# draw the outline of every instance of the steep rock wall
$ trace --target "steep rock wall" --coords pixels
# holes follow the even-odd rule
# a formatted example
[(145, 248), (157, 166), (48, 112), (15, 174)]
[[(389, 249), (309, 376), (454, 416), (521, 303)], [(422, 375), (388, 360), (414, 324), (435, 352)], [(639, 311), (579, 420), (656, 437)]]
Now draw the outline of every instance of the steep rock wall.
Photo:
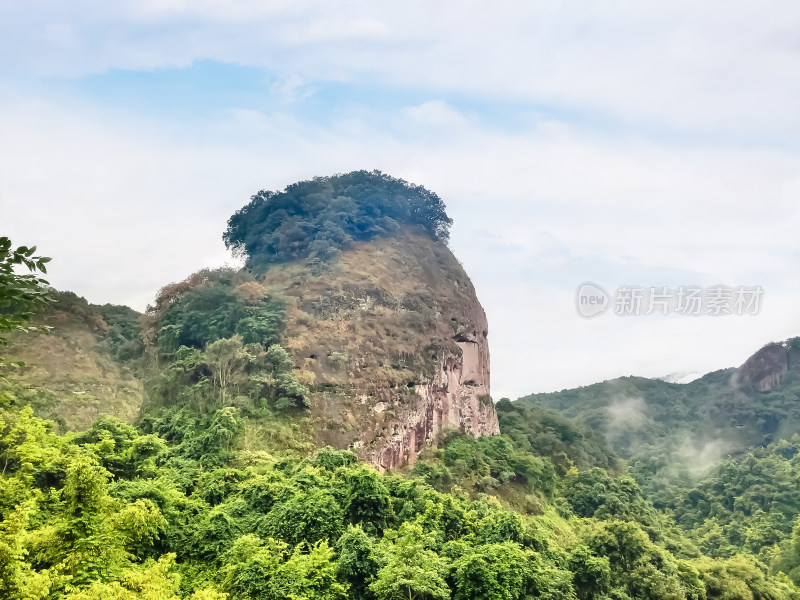
[(296, 263), (270, 268), (263, 283), (268, 289), (287, 298), (287, 343), (300, 376), (313, 384), (312, 415), (319, 443), (355, 450), (363, 458), (383, 470), (412, 464), (426, 443), (435, 443), (442, 430), (457, 429), (475, 436), (498, 434), (499, 429), (490, 394), (490, 368), (487, 319), (466, 273), (447, 247), (418, 232), (407, 230), (399, 236), (358, 244), (330, 264)]
[(499, 427), (490, 394), (489, 381), (490, 374), (488, 344), (484, 332), (475, 332), (476, 340), (456, 342), (460, 353), (441, 357), (435, 376), (415, 386), (415, 396), (401, 408), (398, 418), (389, 423), (391, 434), (376, 444), (370, 453), (369, 461), (383, 469), (390, 469), (407, 464), (413, 464), (417, 455), (426, 443), (434, 443), (442, 431), (449, 429), (458, 429), (476, 436), (499, 434)]
[(789, 353), (786, 347), (777, 343), (772, 343), (763, 347), (749, 358), (738, 370), (739, 378), (742, 383), (755, 385), (762, 392), (771, 390), (779, 386), (789, 367), (788, 360)]

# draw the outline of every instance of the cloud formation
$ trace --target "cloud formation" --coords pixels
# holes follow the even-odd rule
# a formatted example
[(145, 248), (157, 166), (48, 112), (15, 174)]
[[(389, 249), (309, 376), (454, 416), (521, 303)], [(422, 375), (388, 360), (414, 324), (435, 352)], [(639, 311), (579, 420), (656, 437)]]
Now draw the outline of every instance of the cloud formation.
[[(277, 189), (303, 177), (361, 168), (378, 168), (439, 192), (455, 220), (452, 246), (472, 277), (489, 316), (495, 397), (553, 390), (629, 373), (651, 376), (735, 366), (766, 341), (800, 334), (796, 300), (800, 284), (792, 280), (800, 255), (800, 166), (798, 97), (800, 48), (795, 40), (800, 8), (789, 2), (748, 2), (556, 3), (419, 3), (237, 2), (160, 0), (147, 2), (8, 3), (0, 7), (0, 175), (0, 224), (21, 243), (35, 242), (54, 259), (52, 282), (98, 301), (126, 302), (141, 310), (159, 287), (199, 268), (229, 260), (220, 240), (226, 219), (259, 189)], [(573, 305), (576, 286), (589, 279), (613, 290), (617, 285), (762, 285), (767, 290), (760, 317), (578, 319)], [(199, 64), (214, 65), (202, 88), (187, 88), (181, 77)]]
[(401, 3), (297, 1), (283, 2), (162, 1), (112, 3), (90, 0), (65, 3), (48, 0), (35, 3), (7, 3), (0, 9), (1, 55), (15, 58), (2, 65), (3, 71), (73, 77), (115, 69), (143, 70), (187, 66), (198, 60), (213, 60), (260, 67), (308, 81), (361, 81), (374, 85), (424, 89), (436, 94), (456, 94), (556, 108), (657, 130), (674, 129), (686, 134), (742, 136), (776, 140), (791, 131), (796, 134), (800, 118), (793, 104), (800, 87), (800, 53), (795, 34), (800, 24), (800, 8), (796, 3), (774, 0), (759, 2), (713, 0), (701, 3), (687, 1), (554, 3), (550, 2), (445, 2), (434, 5), (418, 0)]

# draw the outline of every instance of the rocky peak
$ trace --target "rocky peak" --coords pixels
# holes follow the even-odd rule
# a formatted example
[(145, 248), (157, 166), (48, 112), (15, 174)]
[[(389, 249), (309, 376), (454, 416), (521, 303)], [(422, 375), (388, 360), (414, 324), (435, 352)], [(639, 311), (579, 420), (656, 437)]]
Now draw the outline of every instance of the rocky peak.
[(490, 369), (487, 319), (466, 273), (446, 245), (411, 227), (394, 236), (355, 244), (330, 263), (321, 266), (308, 261), (272, 266), (262, 282), (270, 290), (280, 289), (287, 299), (287, 345), (293, 355), (296, 369), (314, 381), (311, 410), (319, 443), (352, 449), (380, 469), (393, 469), (413, 463), (425, 443), (435, 443), (441, 431), (454, 428), (476, 436), (499, 434), (497, 418), (490, 394)]
[(769, 391), (780, 385), (782, 379), (789, 369), (789, 354), (787, 349), (784, 345), (777, 343), (770, 343), (762, 348), (745, 361), (738, 371), (741, 384), (751, 384), (761, 391)]

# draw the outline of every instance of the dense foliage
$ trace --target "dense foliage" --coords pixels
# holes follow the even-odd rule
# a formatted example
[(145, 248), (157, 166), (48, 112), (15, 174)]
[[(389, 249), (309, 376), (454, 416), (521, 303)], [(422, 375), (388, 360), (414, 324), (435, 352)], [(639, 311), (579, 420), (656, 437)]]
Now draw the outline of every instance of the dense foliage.
[[(630, 462), (637, 480), (657, 506), (663, 506), (672, 487), (699, 475), (727, 455), (739, 455), (754, 447), (762, 447), (800, 432), (800, 370), (792, 366), (778, 388), (765, 392), (735, 382), (733, 370), (713, 372), (687, 385), (634, 377), (626, 377), (571, 390), (545, 394), (536, 394), (519, 399), (513, 404), (523, 409), (544, 407), (586, 423), (599, 435), (604, 436), (612, 450)], [(790, 365), (800, 364), (800, 340), (791, 340)]]
[[(739, 383), (730, 371), (713, 372), (691, 383), (681, 385), (639, 378), (626, 378), (552, 394), (531, 395), (512, 404), (519, 411), (536, 410), (545, 405), (585, 422), (604, 434), (615, 451), (628, 459), (628, 472), (641, 486), (645, 497), (705, 554), (722, 559), (743, 553), (756, 556), (774, 572), (786, 572), (800, 584), (800, 530), (797, 526), (800, 513), (800, 475), (798, 453), (800, 446), (800, 374), (797, 369), (798, 339), (789, 340), (790, 368), (777, 388), (765, 392)], [(607, 483), (585, 495), (589, 507), (608, 487)], [(536, 425), (525, 424), (532, 435), (537, 429)], [(622, 500), (622, 506), (633, 507), (632, 500)], [(606, 478), (595, 468), (596, 477)]]
[(227, 405), (234, 406), (252, 416), (270, 410), (303, 409), (308, 407), (309, 385), (314, 382), (312, 373), (294, 373), (292, 359), (280, 343), (285, 323), (283, 301), (256, 282), (248, 272), (224, 268), (197, 272), (183, 281), (163, 287), (154, 306), (148, 308), (143, 335), (147, 351), (159, 368), (151, 370), (146, 382), (149, 414), (167, 409), (189, 407), (200, 415), (207, 415)]
[(521, 510), (540, 511), (544, 498), (551, 498), (557, 484), (556, 470), (551, 460), (533, 455), (517, 447), (509, 437), (504, 435), (478, 438), (453, 430), (446, 433), (440, 440), (438, 447), (427, 447), (415, 463), (413, 473), (439, 491), (462, 490), (473, 495), (483, 493), (500, 497)]
[(687, 480), (683, 486), (672, 488), (672, 495), (668, 500), (668, 512), (704, 552), (712, 556), (725, 557), (744, 551), (758, 556), (764, 561), (791, 574), (798, 582), (800, 559), (794, 549), (797, 538), (793, 534), (800, 512), (800, 436), (793, 436), (791, 440), (782, 440), (764, 448), (755, 449), (741, 457), (724, 460), (699, 481)]
[(354, 241), (365, 241), (377, 236), (392, 236), (404, 225), (420, 227), (436, 240), (447, 241), (452, 220), (446, 214), (444, 204), (436, 194), (424, 188), (376, 171), (356, 171), (351, 173), (322, 177), (296, 183), (279, 192), (261, 191), (252, 197), (251, 202), (230, 217), (224, 239), (228, 247), (246, 256), (249, 267), (261, 272), (273, 264), (311, 256), (325, 261)]
[(567, 418), (554, 411), (519, 402), (512, 403), (504, 397), (496, 405), (501, 431), (513, 439), (517, 447), (536, 455), (550, 457), (562, 475), (573, 465), (583, 469), (597, 466), (612, 470), (619, 468), (619, 460), (609, 448), (604, 436), (599, 435), (584, 423)]
[[(289, 599), (515, 599), (532, 598), (569, 599), (798, 598), (798, 593), (789, 581), (769, 577), (757, 561), (738, 555), (722, 562), (703, 558), (690, 548), (670, 552), (633, 517), (611, 513), (582, 519), (563, 506), (561, 516), (547, 506), (539, 516), (513, 513), (488, 496), (472, 499), (460, 492), (440, 493), (418, 479), (381, 475), (344, 451), (322, 450), (307, 456), (289, 451), (283, 456), (243, 451), (235, 426), (224, 436), (212, 431), (202, 449), (189, 449), (210, 427), (188, 419), (174, 424), (181, 441), (172, 442), (109, 418), (99, 420), (85, 433), (63, 437), (52, 434), (48, 423), (33, 416), (29, 408), (1, 411), (0, 460), (5, 466), (0, 483), (0, 596), (9, 600), (58, 598), (84, 600), (148, 598), (210, 600)], [(216, 454), (218, 461), (203, 460)]]
[(151, 327), (150, 333), (162, 354), (168, 356), (173, 354), (181, 347), (203, 349), (207, 344), (239, 334), (245, 344), (256, 344), (266, 348), (279, 342), (284, 326), (284, 302), (278, 297), (269, 293), (245, 271), (223, 268), (214, 270), (204, 270), (192, 275), (184, 281), (165, 286), (158, 294), (155, 306), (148, 309)]
[[(31, 247), (23, 246), (14, 249), (9, 238), (0, 236), (0, 346), (5, 345), (7, 340), (4, 334), (14, 331), (28, 331), (37, 330), (30, 323), (35, 312), (46, 304), (47, 298), (47, 281), (41, 278), (38, 273), (46, 273), (46, 264), (51, 258), (35, 256), (36, 246)], [(0, 355), (0, 368), (5, 366)]]

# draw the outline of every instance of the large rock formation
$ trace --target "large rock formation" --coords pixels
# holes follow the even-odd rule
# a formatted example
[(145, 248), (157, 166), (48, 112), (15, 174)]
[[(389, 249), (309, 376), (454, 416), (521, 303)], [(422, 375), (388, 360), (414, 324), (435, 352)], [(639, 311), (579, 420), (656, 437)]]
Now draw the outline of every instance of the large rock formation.
[(398, 235), (356, 244), (328, 264), (300, 261), (270, 267), (262, 283), (273, 293), (283, 294), (287, 300), (286, 344), (304, 381), (313, 381), (312, 413), (319, 443), (354, 449), (361, 457), (384, 470), (412, 464), (425, 443), (434, 442), (443, 430), (453, 428), (477, 436), (500, 433), (490, 393), (490, 374), (487, 321), (468, 276), (448, 248), (424, 233), (408, 228)]
[(739, 379), (740, 383), (753, 385), (760, 391), (769, 391), (779, 386), (789, 367), (789, 350), (785, 345), (777, 343), (770, 343), (763, 347), (749, 358), (738, 370)]

